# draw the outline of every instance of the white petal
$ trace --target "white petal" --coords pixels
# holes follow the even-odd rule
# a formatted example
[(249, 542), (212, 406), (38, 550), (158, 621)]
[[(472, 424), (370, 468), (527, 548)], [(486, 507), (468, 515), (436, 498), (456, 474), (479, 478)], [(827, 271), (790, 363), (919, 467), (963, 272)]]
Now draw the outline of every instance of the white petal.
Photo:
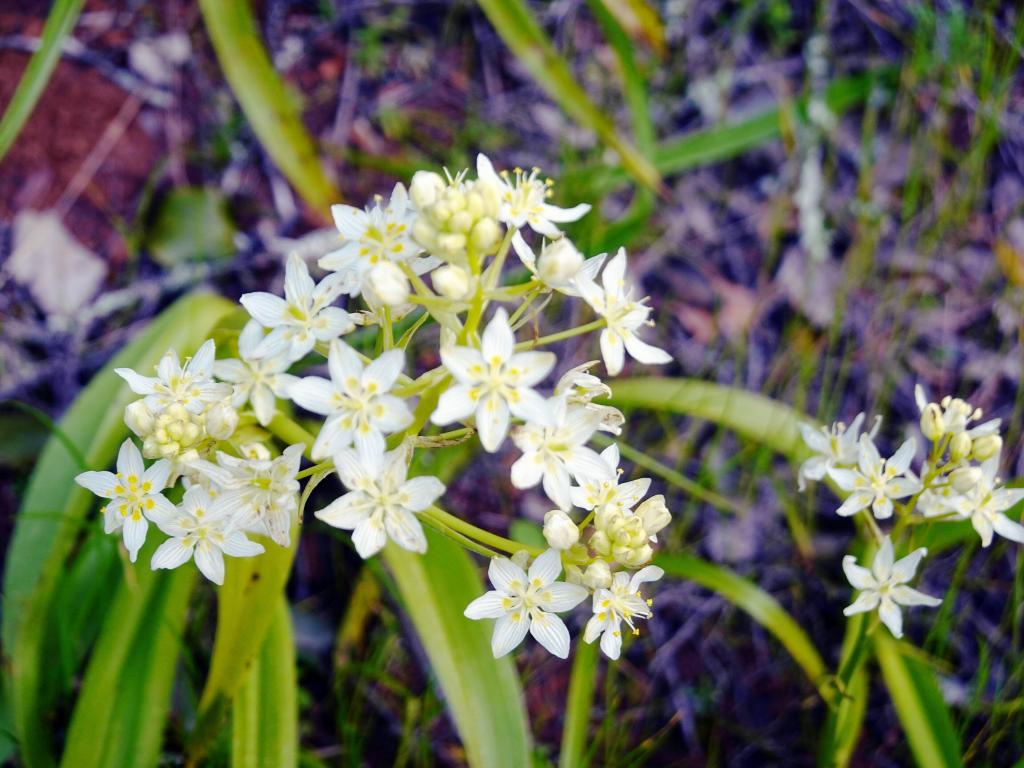
[(550, 585), (547, 591), (552, 596), (542, 606), (544, 610), (556, 613), (570, 610), (578, 605), (586, 599), (589, 593), (583, 586), (561, 582), (557, 582)]
[(286, 264), (284, 286), (285, 294), (289, 301), (293, 303), (303, 300), (311, 296), (314, 288), (314, 282), (304, 261), (298, 254), (293, 252), (288, 257)]
[(208, 338), (200, 347), (188, 363), (186, 367), (189, 374), (199, 380), (209, 380), (213, 374), (213, 366), (216, 352), (214, 340)]
[(502, 593), (492, 590), (477, 598), (470, 603), (465, 609), (464, 614), (466, 617), (474, 620), (487, 619), (495, 619), (504, 616), (507, 612), (503, 605), (505, 597)]
[(222, 585), (224, 580), (224, 566), (223, 553), (208, 540), (201, 540), (196, 546), (194, 554), (196, 564), (201, 573), (214, 584)]
[(287, 304), (282, 298), (266, 292), (254, 292), (241, 295), (239, 301), (255, 320), (264, 326), (270, 328), (276, 327), (283, 321), (287, 308)]
[(870, 506), (874, 498), (872, 493), (864, 491), (858, 491), (849, 496), (835, 512), (841, 516), (850, 516)]
[(909, 581), (913, 578), (922, 559), (927, 553), (927, 549), (922, 547), (917, 549), (908, 555), (895, 562), (892, 568), (892, 578), (895, 583), (905, 583)]
[(558, 464), (547, 467), (543, 479), (543, 488), (545, 493), (549, 498), (559, 509), (568, 512), (572, 505), (571, 488), (569, 474), (563, 465)]
[[(359, 385), (364, 371), (364, 366), (357, 352), (340, 340), (333, 340), (330, 345), (328, 357), (328, 366), (331, 378), (334, 384), (339, 390), (350, 391), (349, 383)], [(349, 394), (357, 394), (351, 390)], [(353, 391), (356, 387), (351, 387)]]
[(182, 565), (192, 557), (193, 547), (182, 538), (170, 538), (161, 544), (154, 553), (151, 559), (151, 569), (173, 569)]
[(511, 615), (505, 615), (498, 618), (494, 628), (491, 645), (493, 657), (500, 658), (521, 644), (527, 633), (530, 623), (524, 611), (520, 611), (513, 615), (519, 618), (518, 620)]
[(524, 454), (514, 462), (511, 468), (511, 481), (514, 487), (521, 489), (534, 487), (540, 482), (544, 472), (544, 463), (539, 453), (529, 452)]
[(222, 547), (224, 554), (235, 557), (249, 557), (261, 554), (265, 551), (264, 547), (257, 542), (254, 542), (248, 539), (243, 532), (235, 530), (226, 536)]
[(804, 422), (800, 422), (798, 425), (799, 430), (804, 441), (812, 450), (818, 453), (826, 453), (830, 451), (829, 437), (820, 429)]
[(622, 341), (618, 335), (609, 328), (604, 328), (600, 335), (600, 345), (602, 356), (606, 366), (607, 373), (611, 376), (617, 376), (621, 371), (624, 364), (624, 346)]
[(326, 507), (313, 513), (315, 517), (334, 527), (347, 530), (352, 530), (369, 516), (369, 502), (361, 491), (354, 491), (337, 498)]
[(600, 645), (601, 649), (609, 659), (616, 660), (620, 657), (622, 641), (621, 632), (618, 623), (613, 626), (609, 626), (602, 635)]
[(123, 537), (124, 543), (129, 553), (130, 561), (134, 563), (136, 561), (138, 552), (144, 544), (148, 527), (148, 521), (141, 514), (137, 519), (131, 514), (125, 519), (123, 527)]
[(406, 508), (414, 512), (420, 512), (435, 502), (445, 492), (445, 486), (438, 478), (430, 476), (422, 476), (409, 479), (402, 486), (402, 493), (408, 495), (408, 500), (403, 504)]
[(889, 580), (892, 574), (892, 570), (894, 561), (894, 549), (891, 539), (887, 536), (885, 536), (874, 558), (871, 569), (874, 576), (879, 583), (883, 583)]
[(902, 618), (902, 614), (899, 608), (890, 598), (886, 596), (881, 599), (878, 611), (880, 619), (890, 630), (896, 639), (903, 637), (902, 626), (903, 622)]
[(448, 389), (441, 395), (437, 407), (431, 416), (431, 420), (434, 424), (443, 425), (468, 419), (477, 407), (476, 403), (470, 396), (470, 388), (462, 385), (457, 385)]
[(155, 390), (155, 385), (157, 381), (155, 378), (143, 376), (131, 369), (125, 368), (117, 368), (114, 372), (125, 380), (131, 390), (137, 394), (146, 395), (151, 395)]
[(974, 513), (971, 518), (972, 525), (981, 538), (982, 546), (986, 549), (991, 543), (993, 538), (994, 528), (991, 520), (982, 513)]
[(337, 405), (334, 399), (335, 389), (333, 384), (328, 380), (318, 377), (306, 377), (301, 379), (293, 385), (290, 391), (290, 398), (301, 407), (309, 411), (322, 415), (328, 415), (336, 411)]
[(887, 466), (893, 468), (899, 474), (903, 474), (908, 469), (916, 451), (916, 440), (913, 436), (906, 440), (887, 462)]
[(624, 344), (628, 352), (635, 360), (648, 365), (657, 365), (670, 363), (673, 359), (669, 353), (660, 348), (642, 341), (636, 334), (626, 334), (624, 340)]
[(477, 350), (466, 347), (453, 346), (441, 349), (440, 353), (443, 364), (456, 380), (464, 384), (471, 384), (479, 382), (485, 377), (486, 366), (483, 358)]
[(878, 584), (868, 569), (856, 564), (856, 559), (852, 556), (848, 555), (843, 558), (842, 565), (844, 571), (849, 582), (855, 589), (862, 590), (869, 590), (877, 589)]
[(376, 383), (380, 392), (385, 392), (391, 389), (402, 370), (404, 365), (404, 352), (398, 348), (384, 353), (378, 358), (369, 364), (365, 370), (362, 379), (364, 387), (371, 382)]
[(562, 570), (561, 556), (558, 550), (552, 549), (548, 549), (536, 558), (529, 568), (528, 577), (530, 581), (538, 580), (544, 585), (548, 585), (553, 584), (558, 577)]
[(899, 604), (906, 606), (922, 606), (935, 607), (942, 603), (941, 599), (928, 595), (917, 590), (904, 585), (899, 585), (892, 588), (890, 593), (894, 601)]
[(509, 559), (504, 557), (496, 557), (491, 559), (488, 568), (488, 578), (495, 589), (504, 593), (510, 593), (524, 589), (527, 581), (527, 574)]
[(114, 489), (118, 484), (114, 474), (107, 471), (87, 471), (77, 475), (74, 480), (80, 485), (99, 497), (106, 498), (113, 498), (115, 494)]
[(412, 513), (404, 510), (392, 510), (385, 518), (385, 522), (387, 533), (396, 544), (409, 551), (422, 553), (427, 551), (427, 542), (421, 524)]
[(582, 203), (570, 208), (562, 208), (548, 204), (542, 204), (542, 216), (550, 221), (558, 223), (575, 222), (591, 210), (590, 204)]
[(879, 600), (879, 594), (874, 591), (865, 591), (860, 593), (852, 604), (846, 607), (843, 611), (844, 615), (848, 616), (873, 610), (878, 606)]
[(530, 351), (513, 354), (508, 361), (506, 370), (511, 382), (517, 386), (532, 387), (542, 381), (552, 370), (557, 360), (554, 353), (543, 351)]
[(382, 549), (387, 540), (386, 532), (382, 523), (377, 519), (370, 517), (359, 523), (353, 533), (353, 542), (360, 557), (366, 559), (374, 555)]
[(117, 470), (126, 478), (133, 475), (136, 479), (136, 482), (140, 482), (145, 470), (145, 468), (141, 454), (131, 439), (127, 439), (120, 445), (117, 461)]
[(507, 360), (512, 356), (515, 344), (514, 337), (508, 322), (508, 316), (504, 308), (499, 308), (483, 332), (481, 340), (481, 352), (484, 360), (490, 363), (495, 359), (503, 361)]
[(564, 623), (558, 616), (541, 611), (535, 611), (530, 626), (530, 633), (540, 644), (556, 657), (564, 659), (568, 657), (570, 646), (570, 636)]
[(872, 505), (872, 510), (875, 517), (880, 520), (889, 519), (893, 513), (893, 502), (887, 497), (883, 497), (875, 499)]
[(254, 412), (258, 421), (262, 426), (266, 426), (270, 423), (274, 416), (276, 411), (276, 399), (270, 388), (264, 385), (255, 386), (250, 396)]
[(554, 417), (548, 400), (532, 389), (525, 387), (519, 387), (514, 390), (515, 397), (509, 401), (509, 409), (513, 415), (529, 423), (544, 426), (554, 426)]
[(1013, 521), (1004, 514), (1000, 513), (993, 514), (991, 521), (994, 531), (1003, 537), (1019, 543), (1024, 543), (1024, 526), (1017, 522)]
[(477, 427), (481, 442), (486, 451), (493, 452), (497, 451), (507, 434), (510, 416), (507, 404), (497, 393), (492, 393), (479, 403), (476, 412)]

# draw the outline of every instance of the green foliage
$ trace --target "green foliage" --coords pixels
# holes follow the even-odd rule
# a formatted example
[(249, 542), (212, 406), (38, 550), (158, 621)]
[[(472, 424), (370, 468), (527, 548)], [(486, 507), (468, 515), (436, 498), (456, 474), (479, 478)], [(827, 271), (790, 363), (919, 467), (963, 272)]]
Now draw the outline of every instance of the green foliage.
[(342, 201), (340, 193), (326, 175), (317, 155), (314, 143), (302, 123), (299, 104), (296, 97), (288, 88), (276, 71), (260, 38), (247, 0), (200, 0), (199, 5), (212, 43), (225, 76), (259, 140), (283, 173), (319, 217), (326, 217), (331, 205)]
[(59, 60), (63, 41), (73, 29), (85, 0), (56, 0), (47, 17), (39, 49), (32, 56), (0, 121), (0, 161), (4, 158), (31, 114)]
[[(73, 482), (81, 467), (59, 438), (50, 438), (40, 457), (27, 488), (8, 551), (4, 580), (5, 601), (2, 622), (2, 643), (5, 654), (5, 682), (22, 759), (29, 766), (52, 765), (52, 710), (57, 694), (68, 687), (68, 679), (61, 678), (62, 666), (51, 661), (60, 657), (55, 604), (66, 585), (65, 576), (95, 498)], [(135, 397), (113, 371), (117, 366), (149, 371), (169, 348), (185, 351), (195, 350), (217, 322), (235, 309), (232, 304), (218, 297), (203, 293), (187, 296), (168, 309), (106, 366), (83, 391), (59, 425), (65, 437), (82, 450), (89, 467), (109, 467), (127, 431), (122, 419), (123, 408)], [(110, 586), (103, 578), (83, 578), (80, 583), (93, 590), (103, 590)], [(89, 591), (76, 597), (86, 602), (96, 594)]]
[(230, 217), (226, 200), (220, 192), (211, 188), (179, 188), (171, 191), (158, 207), (153, 224), (146, 236), (145, 245), (156, 260), (166, 267), (190, 260), (213, 260), (233, 256), (235, 227)]

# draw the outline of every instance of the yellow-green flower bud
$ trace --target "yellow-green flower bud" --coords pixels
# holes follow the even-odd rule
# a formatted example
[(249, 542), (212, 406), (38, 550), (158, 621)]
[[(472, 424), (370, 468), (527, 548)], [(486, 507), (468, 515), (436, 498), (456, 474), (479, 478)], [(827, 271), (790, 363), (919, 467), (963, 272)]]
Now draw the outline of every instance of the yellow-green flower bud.
[(435, 290), (444, 297), (456, 301), (468, 298), (471, 290), (470, 272), (459, 266), (450, 264), (441, 266), (431, 273), (431, 279)]
[(954, 470), (950, 475), (950, 480), (954, 489), (960, 493), (966, 493), (975, 487), (982, 478), (983, 474), (981, 468), (970, 466), (966, 466)]
[(145, 438), (147, 435), (151, 434), (155, 426), (155, 417), (146, 405), (144, 401), (140, 399), (133, 402), (126, 406), (124, 414), (124, 420), (126, 424), (137, 436)]
[(612, 580), (611, 569), (607, 561), (599, 560), (590, 564), (583, 573), (582, 582), (584, 585), (593, 590), (602, 588), (606, 589), (610, 587)]
[(668, 525), (671, 521), (671, 514), (666, 507), (664, 496), (659, 494), (646, 500), (636, 508), (635, 513), (642, 521), (644, 530), (648, 536), (654, 536)]
[(934, 403), (929, 403), (922, 412), (920, 419), (920, 425), (922, 432), (927, 439), (933, 442), (937, 441), (944, 435), (945, 427), (942, 411), (938, 404)]
[(955, 463), (964, 460), (971, 454), (972, 446), (972, 439), (964, 432), (959, 432), (953, 436), (950, 442), (950, 457)]
[(989, 434), (983, 435), (973, 440), (971, 454), (973, 458), (979, 461), (984, 461), (996, 455), (1001, 451), (1002, 445), (1002, 438), (997, 434)]

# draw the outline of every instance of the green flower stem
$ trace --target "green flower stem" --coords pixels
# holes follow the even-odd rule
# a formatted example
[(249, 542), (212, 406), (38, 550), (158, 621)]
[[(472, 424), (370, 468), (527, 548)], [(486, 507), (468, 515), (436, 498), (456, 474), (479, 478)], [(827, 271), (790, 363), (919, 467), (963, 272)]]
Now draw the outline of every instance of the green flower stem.
[(294, 444), (304, 444), (306, 448), (304, 453), (309, 457), (316, 438), (294, 420), (279, 411), (274, 417), (267, 428), (271, 433), (289, 445)]
[(559, 763), (559, 768), (575, 768), (586, 765), (587, 740), (599, 659), (597, 643), (586, 643), (581, 640), (577, 644), (572, 667), (565, 713)]
[(486, 531), (435, 506), (430, 506), (420, 515), (424, 517), (430, 517), (459, 533), (478, 542), (510, 554), (514, 554), (519, 551), (526, 550), (532, 555), (537, 555), (543, 553), (544, 549), (511, 540)]
[(334, 466), (333, 460), (329, 459), (301, 471), (296, 475), (296, 479), (303, 479), (320, 472), (333, 470)]
[(443, 523), (425, 514), (418, 516), (424, 524), (470, 551), (488, 558), (498, 557), (501, 553), (483, 545), (466, 536), (455, 531)]
[(584, 325), (571, 329), (536, 338), (530, 341), (517, 343), (515, 347), (516, 351), (524, 351), (584, 334), (600, 329), (606, 326), (606, 322), (602, 317)]
[[(509, 320), (510, 327), (515, 327), (515, 325), (530, 307), (543, 290), (542, 286), (539, 285), (528, 292), (520, 306), (514, 311)], [(528, 283), (524, 285), (532, 285), (532, 283)]]

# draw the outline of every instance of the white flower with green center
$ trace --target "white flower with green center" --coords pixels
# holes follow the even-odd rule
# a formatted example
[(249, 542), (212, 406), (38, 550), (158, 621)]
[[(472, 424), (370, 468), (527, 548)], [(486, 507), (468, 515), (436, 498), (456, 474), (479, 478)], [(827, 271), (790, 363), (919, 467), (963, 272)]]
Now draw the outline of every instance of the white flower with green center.
[(445, 487), (438, 478), (426, 476), (407, 478), (407, 451), (401, 447), (386, 454), (361, 447), (357, 450), (343, 449), (334, 456), (334, 463), (340, 479), (349, 492), (315, 513), (316, 517), (335, 527), (353, 531), (353, 542), (359, 555), (365, 559), (378, 553), (389, 537), (405, 550), (421, 553), (427, 550), (427, 542), (417, 515), (432, 504), (444, 493)]
[(574, 506), (586, 510), (594, 510), (596, 514), (626, 513), (639, 503), (650, 488), (651, 480), (647, 477), (619, 484), (619, 477), (622, 471), (619, 467), (620, 458), (618, 446), (613, 443), (601, 452), (600, 457), (609, 469), (609, 473), (603, 476), (583, 479), (579, 486), (571, 489), (571, 499)]
[(581, 405), (568, 403), (565, 396), (554, 396), (547, 401), (555, 418), (550, 426), (536, 423), (528, 423), (515, 429), (512, 435), (513, 442), (524, 453), (511, 467), (511, 480), (514, 486), (521, 489), (531, 488), (541, 483), (549, 499), (565, 512), (572, 507), (572, 493), (571, 478), (582, 484), (589, 482), (615, 481), (615, 473), (601, 456), (585, 445), (601, 425), (601, 415)]
[[(798, 424), (803, 440), (816, 454), (802, 462), (798, 475), (798, 488), (801, 492), (806, 489), (806, 479), (818, 481), (837, 468), (856, 465), (859, 457), (858, 442), (861, 427), (866, 416), (860, 412), (848, 427), (842, 422), (833, 423), (830, 428), (823, 427), (815, 428), (805, 423)], [(879, 417), (868, 435), (873, 438), (882, 422)]]
[(601, 635), (600, 648), (609, 659), (616, 660), (620, 657), (622, 643), (621, 626), (623, 620), (635, 636), (640, 633), (635, 624), (636, 618), (649, 619), (652, 615), (650, 600), (645, 600), (640, 592), (640, 584), (660, 580), (665, 572), (657, 566), (647, 566), (632, 575), (626, 572), (614, 573), (610, 587), (597, 589), (594, 594), (592, 606), (593, 616), (589, 619), (584, 632), (584, 642), (591, 643)]
[(249, 401), (260, 425), (267, 426), (273, 418), (276, 410), (276, 398), (287, 398), (291, 386), (298, 381), (298, 377), (285, 373), (291, 362), (283, 355), (271, 357), (255, 357), (255, 350), (264, 337), (263, 328), (256, 320), (250, 320), (243, 329), (238, 339), (239, 359), (226, 359), (214, 361), (213, 372), (219, 379), (233, 384), (232, 406), (237, 409), (242, 408)]
[(533, 424), (551, 424), (553, 415), (547, 401), (533, 389), (553, 368), (556, 360), (554, 353), (538, 351), (514, 352), (515, 342), (505, 309), (499, 309), (482, 334), (480, 350), (467, 347), (453, 346), (440, 349), (442, 361), (457, 383), (442, 394), (430, 420), (439, 425), (465, 420), (475, 413), (476, 425), (483, 447), (490, 452), (498, 450), (508, 431), (511, 415)]
[(338, 273), (330, 274), (318, 283), (314, 282), (303, 259), (293, 252), (287, 259), (284, 286), (285, 298), (264, 292), (255, 292), (242, 295), (240, 301), (254, 319), (270, 331), (253, 350), (253, 356), (266, 357), (284, 356), (292, 363), (310, 352), (318, 341), (328, 342), (353, 329), (355, 325), (350, 315), (343, 308), (331, 306), (344, 290), (344, 276)]
[(528, 632), (553, 655), (564, 659), (568, 657), (570, 642), (568, 630), (556, 613), (570, 610), (586, 599), (588, 592), (582, 586), (556, 581), (562, 570), (561, 556), (557, 550), (549, 549), (534, 560), (527, 572), (508, 558), (496, 557), (491, 560), (488, 572), (489, 579), (494, 589), (471, 602), (463, 614), (470, 619), (497, 619), (492, 636), (492, 651), (495, 658), (504, 656), (520, 644)]
[(210, 405), (223, 400), (232, 393), (229, 385), (214, 382), (212, 378), (215, 353), (215, 346), (213, 340), (207, 340), (191, 358), (182, 366), (175, 350), (168, 350), (156, 367), (157, 377), (147, 377), (127, 368), (119, 368), (114, 371), (127, 382), (132, 391), (143, 396), (146, 407), (155, 415), (160, 413), (173, 404), (179, 404), (191, 413), (200, 414)]
[(601, 274), (600, 287), (594, 278), (582, 273), (575, 280), (580, 295), (607, 324), (600, 334), (601, 352), (609, 375), (618, 375), (624, 366), (625, 352), (642, 364), (663, 364), (671, 362), (672, 358), (666, 351), (640, 340), (636, 332), (641, 326), (654, 325), (648, 318), (652, 309), (641, 300), (632, 299), (633, 289), (625, 280), (627, 258), (624, 248), (620, 248), (616, 255), (608, 261)]
[(383, 453), (385, 449), (385, 435), (404, 429), (412, 420), (412, 415), (405, 401), (390, 393), (404, 365), (403, 350), (390, 350), (365, 366), (356, 352), (342, 341), (333, 341), (330, 347), (328, 358), (330, 380), (319, 377), (304, 377), (292, 386), (289, 393), (290, 398), (303, 408), (327, 417), (312, 448), (312, 459), (320, 460), (354, 443), (369, 452)]
[(366, 287), (369, 273), (375, 266), (384, 262), (407, 263), (416, 274), (423, 274), (440, 263), (435, 257), (415, 258), (423, 250), (412, 238), (411, 229), (417, 215), (403, 184), (396, 184), (388, 202), (382, 206), (383, 199), (377, 195), (374, 205), (363, 210), (347, 205), (335, 205), (331, 208), (335, 223), (345, 242), (340, 249), (327, 254), (318, 261), (320, 267), (344, 275), (345, 293), (358, 296)]
[(1024, 526), (1008, 517), (1005, 512), (1024, 499), (1024, 489), (1000, 487), (998, 475), (999, 455), (987, 460), (980, 465), (981, 475), (974, 487), (961, 494), (953, 496), (945, 501), (948, 509), (971, 521), (972, 525), (981, 538), (983, 548), (990, 546), (994, 534), (1019, 543), (1024, 543)]
[(548, 204), (553, 182), (539, 179), (540, 169), (534, 168), (528, 173), (517, 167), (510, 175), (506, 170), (498, 175), (489, 159), (484, 154), (477, 154), (477, 177), (495, 186), (499, 191), (501, 203), (499, 218), (501, 222), (517, 228), (527, 225), (536, 232), (549, 238), (557, 238), (561, 233), (556, 224), (578, 221), (592, 207), (587, 204), (580, 204), (567, 209)]
[(154, 521), (161, 530), (171, 537), (157, 548), (151, 560), (151, 569), (174, 569), (194, 558), (197, 567), (206, 578), (220, 586), (224, 580), (224, 555), (236, 557), (251, 557), (265, 552), (263, 545), (249, 540), (236, 524), (230, 500), (222, 496), (213, 499), (201, 485), (192, 485), (185, 493), (181, 504), (170, 512), (155, 516)]
[(268, 536), (281, 546), (289, 546), (291, 522), (298, 507), (299, 482), (295, 477), (299, 470), (303, 449), (300, 443), (286, 448), (280, 457), (269, 459), (240, 458), (221, 452), (217, 454), (218, 464), (203, 460), (192, 462), (191, 467), (221, 487), (223, 497), (240, 528), (245, 531)]
[(869, 436), (865, 434), (860, 437), (858, 445), (858, 469), (833, 469), (830, 474), (839, 487), (851, 493), (836, 512), (842, 516), (851, 516), (869, 507), (877, 519), (889, 519), (893, 513), (893, 501), (910, 496), (922, 490), (921, 482), (908, 470), (916, 449), (916, 439), (910, 438), (904, 442), (891, 458), (882, 459)]
[(913, 579), (920, 562), (927, 553), (927, 548), (920, 548), (894, 563), (894, 552), (891, 540), (886, 536), (876, 554), (870, 570), (856, 564), (856, 558), (852, 556), (843, 557), (843, 568), (850, 584), (860, 592), (854, 602), (844, 609), (844, 615), (849, 616), (877, 609), (881, 620), (897, 638), (902, 637), (902, 614), (899, 606), (926, 606), (933, 607), (941, 604), (942, 600), (917, 591), (906, 584)]
[(147, 518), (173, 513), (174, 505), (161, 494), (167, 483), (172, 465), (166, 460), (155, 461), (147, 470), (140, 452), (130, 438), (120, 445), (115, 474), (108, 471), (87, 471), (76, 476), (75, 482), (100, 497), (108, 500), (102, 509), (105, 532), (109, 534), (119, 529), (123, 530), (123, 539), (131, 560), (135, 562), (139, 550), (144, 544), (148, 528)]

